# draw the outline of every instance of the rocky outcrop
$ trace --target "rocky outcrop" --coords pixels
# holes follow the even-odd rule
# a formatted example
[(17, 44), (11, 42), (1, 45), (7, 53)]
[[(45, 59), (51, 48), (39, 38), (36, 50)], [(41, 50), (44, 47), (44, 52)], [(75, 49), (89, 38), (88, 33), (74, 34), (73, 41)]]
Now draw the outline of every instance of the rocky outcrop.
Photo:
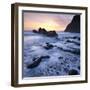
[(33, 60), (32, 61), (34, 62), (30, 64), (26, 67), (29, 69), (31, 69), (36, 67), (41, 63), (42, 59), (49, 59), (51, 57), (47, 55), (46, 56), (36, 57), (38, 58), (33, 58)]
[(69, 23), (65, 30), (65, 32), (73, 32), (80, 33), (80, 15), (77, 15), (73, 17), (73, 19), (70, 24)]
[(57, 31), (47, 31), (47, 30), (43, 28), (39, 28), (37, 32), (37, 30), (33, 30), (34, 33), (42, 34), (49, 37), (57, 37), (59, 35), (55, 32)]

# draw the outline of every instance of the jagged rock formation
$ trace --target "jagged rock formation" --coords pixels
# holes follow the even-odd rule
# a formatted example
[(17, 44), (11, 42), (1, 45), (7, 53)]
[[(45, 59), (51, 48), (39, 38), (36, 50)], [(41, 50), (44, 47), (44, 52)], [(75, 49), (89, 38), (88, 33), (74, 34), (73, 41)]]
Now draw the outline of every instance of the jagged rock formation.
[(43, 28), (39, 28), (37, 32), (37, 30), (33, 30), (34, 33), (37, 33), (42, 34), (49, 37), (55, 37), (59, 35), (55, 32), (57, 31), (47, 31), (47, 30)]
[(69, 23), (65, 30), (65, 32), (73, 32), (80, 33), (80, 15), (78, 15), (74, 16), (74, 17), (70, 24)]

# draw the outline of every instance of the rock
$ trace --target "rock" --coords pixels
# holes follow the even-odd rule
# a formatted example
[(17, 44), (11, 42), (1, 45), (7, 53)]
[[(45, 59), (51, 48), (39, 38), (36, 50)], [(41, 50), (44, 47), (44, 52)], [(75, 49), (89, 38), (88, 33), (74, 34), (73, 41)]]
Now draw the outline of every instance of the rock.
[(80, 70), (80, 66), (78, 66), (79, 71)]
[(59, 35), (54, 31), (48, 31), (46, 35), (50, 37), (57, 37)]
[(76, 38), (80, 41), (80, 37)]
[(68, 68), (64, 68), (64, 70), (67, 74), (69, 70), (68, 69)]
[(78, 71), (74, 69), (73, 69), (69, 71), (69, 75), (78, 75)]
[(69, 50), (71, 49), (65, 50), (63, 51), (74, 53), (72, 54), (80, 55), (80, 50), (78, 49), (71, 48), (73, 49)]
[(39, 28), (38, 33), (46, 35), (47, 31), (43, 28)]
[(33, 58), (33, 60), (32, 61), (38, 60), (36, 59), (38, 58)]
[(61, 56), (59, 57), (57, 58), (59, 59), (63, 59), (63, 57)]
[(49, 59), (51, 57), (47, 55), (45, 56), (41, 56), (42, 59)]
[(80, 37), (74, 36), (73, 39), (81, 40), (80, 39)]
[(48, 43), (45, 44), (47, 45), (43, 47), (48, 50), (53, 48), (54, 46), (52, 44)]
[(36, 30), (32, 30), (32, 32), (37, 33), (39, 32)]
[(61, 62), (61, 66), (62, 65), (65, 63)]
[(78, 55), (80, 55), (80, 49), (76, 48), (72, 48), (74, 47), (67, 49), (69, 48), (65, 49), (61, 47), (56, 47), (59, 49), (66, 52), (72, 53)]
[(74, 48), (70, 48), (73, 49), (68, 51), (72, 53), (74, 54), (79, 55), (80, 55), (80, 49)]
[(68, 39), (66, 42), (71, 43), (73, 43), (79, 46), (80, 44), (80, 42), (78, 42), (71, 40)]
[(59, 72), (57, 70), (56, 74), (59, 75)]
[(33, 60), (34, 62), (28, 65), (27, 68), (31, 69), (37, 67), (40, 63), (42, 59), (41, 57), (37, 57), (39, 58), (34, 58)]
[(49, 59), (51, 57), (47, 55), (46, 56), (42, 56), (37, 58), (33, 58), (32, 62), (33, 61), (34, 62), (30, 64), (26, 67), (30, 69), (37, 67), (40, 63), (42, 60), (43, 59)]
[(39, 28), (38, 31), (34, 30), (32, 31), (35, 33), (37, 33), (42, 34), (49, 37), (55, 37), (59, 35), (55, 32), (57, 31), (47, 31), (47, 30), (43, 28)]
[(74, 16), (74, 17), (70, 24), (69, 23), (65, 30), (65, 32), (75, 32), (80, 33), (80, 15), (78, 15)]

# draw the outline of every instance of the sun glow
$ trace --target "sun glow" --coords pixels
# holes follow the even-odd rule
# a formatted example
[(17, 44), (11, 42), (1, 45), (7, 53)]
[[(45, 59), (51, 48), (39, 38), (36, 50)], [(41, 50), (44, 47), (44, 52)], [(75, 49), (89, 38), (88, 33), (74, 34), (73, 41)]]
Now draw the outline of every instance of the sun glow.
[(44, 23), (41, 23), (37, 22), (39, 23), (33, 22), (34, 23), (29, 22), (25, 22), (24, 25), (26, 27), (23, 27), (27, 29), (25, 30), (29, 30), (30, 28), (35, 29), (36, 29), (36, 30), (40, 27), (44, 28), (49, 31), (52, 30), (61, 30), (62, 31), (66, 28), (63, 26), (61, 26), (54, 22), (50, 21), (48, 23), (48, 21)]
[(60, 31), (64, 31), (66, 27), (71, 21), (73, 17), (73, 15), (70, 15), (66, 14), (68, 15), (64, 14), (56, 14), (42, 13), (37, 13), (33, 12), (35, 13), (31, 12), (32, 13), (28, 12), (25, 12), (24, 15), (24, 30), (27, 31), (34, 30), (32, 29), (38, 30), (38, 28), (42, 27), (40, 28), (44, 28), (48, 31), (54, 31), (52, 30)]

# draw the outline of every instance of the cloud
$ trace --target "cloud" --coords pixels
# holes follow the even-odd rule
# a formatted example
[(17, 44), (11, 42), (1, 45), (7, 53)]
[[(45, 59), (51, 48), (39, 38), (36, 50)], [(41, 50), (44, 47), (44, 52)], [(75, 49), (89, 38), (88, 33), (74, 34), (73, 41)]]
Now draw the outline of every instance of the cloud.
[(71, 21), (74, 15), (72, 14), (63, 14), (49, 13), (41, 13), (37, 12), (39, 13), (35, 12), (24, 12), (24, 30), (28, 30), (37, 29), (40, 27), (44, 28), (48, 30), (56, 30), (63, 31), (66, 27)]

